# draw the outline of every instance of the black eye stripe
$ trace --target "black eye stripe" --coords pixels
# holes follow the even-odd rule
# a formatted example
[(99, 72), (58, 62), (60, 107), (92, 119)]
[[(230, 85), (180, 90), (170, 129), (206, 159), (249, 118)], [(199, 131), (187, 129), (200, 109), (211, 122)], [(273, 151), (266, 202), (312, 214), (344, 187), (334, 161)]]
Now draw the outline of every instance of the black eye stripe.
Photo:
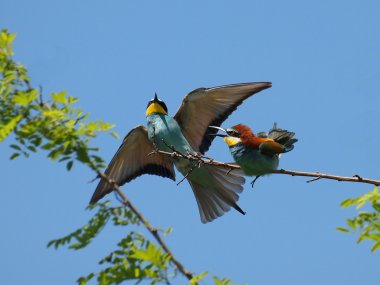
[(163, 108), (165, 111), (165, 112), (169, 112), (168, 111), (166, 104), (162, 101), (159, 102), (159, 103)]
[(240, 137), (241, 135), (239, 132), (230, 130), (231, 131), (227, 131), (227, 134), (234, 137)]

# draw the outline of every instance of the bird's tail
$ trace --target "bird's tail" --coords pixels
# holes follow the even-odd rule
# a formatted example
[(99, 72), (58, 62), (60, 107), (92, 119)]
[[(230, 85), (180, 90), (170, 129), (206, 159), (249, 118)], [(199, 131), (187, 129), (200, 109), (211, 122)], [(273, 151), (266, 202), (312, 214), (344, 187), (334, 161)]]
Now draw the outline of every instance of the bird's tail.
[(276, 142), (284, 146), (285, 147), (285, 151), (283, 152), (288, 152), (292, 150), (294, 148), (294, 144), (298, 141), (296, 138), (293, 138), (295, 134), (294, 132), (290, 132), (286, 130), (278, 128), (276, 123), (275, 122), (272, 128), (269, 132), (268, 134), (268, 138), (272, 139)]
[(208, 173), (207, 178), (202, 180), (189, 178), (188, 180), (191, 186), (197, 202), (202, 223), (207, 223), (221, 216), (232, 207), (242, 214), (246, 214), (236, 203), (240, 196), (237, 194), (242, 192), (245, 181), (242, 170), (230, 170), (222, 166), (204, 165), (202, 170)]

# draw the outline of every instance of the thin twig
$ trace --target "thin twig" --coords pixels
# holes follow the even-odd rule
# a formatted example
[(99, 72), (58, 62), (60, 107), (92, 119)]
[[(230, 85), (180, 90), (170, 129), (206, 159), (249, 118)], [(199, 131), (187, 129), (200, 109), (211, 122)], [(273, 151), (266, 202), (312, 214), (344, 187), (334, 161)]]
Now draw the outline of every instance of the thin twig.
[(170, 257), (170, 259), (182, 274), (189, 280), (193, 279), (193, 274), (182, 265), (175, 257), (171, 251), (161, 237), (157, 229), (158, 228), (153, 227), (149, 222), (141, 213), (130, 201), (127, 196), (123, 193), (118, 184), (110, 179), (101, 171), (97, 171), (98, 175), (103, 179), (109, 183), (117, 194), (122, 198), (123, 203), (126, 207), (130, 208), (140, 221), (154, 237), (163, 249)]
[(273, 170), (272, 173), (277, 174), (284, 174), (294, 176), (314, 177), (318, 178), (313, 180), (326, 179), (339, 181), (352, 182), (363, 183), (370, 184), (376, 186), (380, 186), (380, 180), (378, 180), (367, 178), (360, 177), (359, 175), (355, 175), (351, 177), (334, 175), (330, 174), (326, 174), (317, 172), (306, 172), (287, 170), (282, 169), (280, 170)]
[(306, 183), (310, 183), (318, 180), (322, 178), (319, 176), (317, 177), (306, 181)]
[(187, 180), (187, 178), (191, 173), (193, 171), (194, 167), (192, 167), (188, 172), (176, 185), (179, 186), (186, 178)]

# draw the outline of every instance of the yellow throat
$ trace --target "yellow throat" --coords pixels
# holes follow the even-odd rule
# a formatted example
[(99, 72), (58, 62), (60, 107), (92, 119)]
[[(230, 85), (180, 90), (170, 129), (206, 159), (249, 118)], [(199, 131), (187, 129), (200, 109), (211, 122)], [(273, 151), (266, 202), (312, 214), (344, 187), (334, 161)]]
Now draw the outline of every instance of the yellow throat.
[(228, 137), (224, 137), (224, 141), (226, 142), (229, 147), (232, 147), (241, 142), (241, 139), (240, 138), (227, 136)]
[(155, 102), (154, 102), (150, 104), (146, 110), (146, 116), (148, 116), (152, 114), (153, 113), (157, 113), (166, 115), (167, 113), (161, 105)]

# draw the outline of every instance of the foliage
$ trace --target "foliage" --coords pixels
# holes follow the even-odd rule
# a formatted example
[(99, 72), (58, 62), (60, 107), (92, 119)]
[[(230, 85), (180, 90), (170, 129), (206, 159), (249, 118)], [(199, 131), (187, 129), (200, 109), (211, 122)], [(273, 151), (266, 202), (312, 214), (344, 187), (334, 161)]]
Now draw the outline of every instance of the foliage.
[[(89, 147), (88, 142), (100, 132), (109, 131), (114, 126), (101, 121), (85, 122), (89, 115), (73, 105), (79, 100), (63, 91), (51, 94), (51, 99), (47, 102), (43, 101), (41, 91), (32, 87), (25, 67), (15, 62), (12, 58), (13, 53), (12, 46), (15, 35), (3, 30), (0, 35), (0, 143), (13, 133), (15, 141), (11, 146), (14, 150), (11, 160), (21, 155), (28, 157), (31, 152), (35, 152), (39, 149), (48, 150), (48, 157), (54, 160), (65, 161), (68, 171), (72, 168), (75, 159), (94, 168), (104, 167), (104, 161), (98, 156), (93, 153), (99, 149)], [(115, 137), (117, 133), (111, 132)]]
[[(130, 230), (128, 234), (118, 243), (117, 249), (108, 254), (98, 262), (103, 268), (97, 273), (91, 273), (78, 279), (78, 284), (83, 285), (96, 277), (98, 284), (119, 284), (127, 280), (135, 280), (137, 284), (140, 280), (150, 280), (151, 284), (156, 284), (165, 283), (170, 284), (170, 280), (176, 277), (177, 273), (176, 267), (170, 262), (171, 257), (154, 243), (145, 238), (143, 234), (134, 230)], [(133, 225), (137, 226), (141, 224), (134, 212), (124, 207), (108, 208), (109, 202), (103, 202), (91, 207), (90, 205), (89, 209), (97, 208), (98, 210), (86, 225), (66, 236), (49, 242), (48, 247), (54, 246), (57, 249), (63, 246), (68, 246), (69, 249), (79, 250), (89, 245), (94, 239), (104, 228), (109, 221), (115, 226), (129, 226)], [(192, 278), (189, 282), (190, 285), (195, 285), (207, 276), (209, 272), (204, 272)], [(231, 281), (225, 278), (221, 279), (213, 275), (214, 285), (232, 285)], [(170, 233), (171, 229), (167, 229), (164, 234)]]
[(378, 187), (375, 187), (373, 191), (362, 195), (356, 198), (350, 198), (345, 200), (341, 203), (341, 207), (345, 208), (349, 207), (356, 206), (356, 209), (360, 209), (364, 206), (369, 204), (373, 211), (360, 211), (355, 217), (351, 219), (347, 219), (347, 224), (349, 228), (344, 228), (342, 227), (336, 228), (341, 231), (349, 233), (358, 231), (360, 232), (357, 241), (359, 243), (365, 240), (371, 240), (374, 244), (372, 247), (371, 251), (374, 252), (380, 248), (380, 195), (378, 192)]
[[(120, 241), (116, 250), (112, 252), (99, 261), (99, 264), (106, 267), (96, 274), (92, 273), (84, 277), (78, 278), (78, 284), (85, 284), (96, 276), (99, 284), (119, 284), (126, 280), (137, 280), (146, 279), (151, 280), (151, 284), (156, 284), (162, 282), (166, 282), (170, 277), (174, 276), (174, 267), (171, 268), (173, 272), (169, 274), (170, 260), (170, 256), (159, 247), (145, 238), (140, 232), (130, 231), (127, 236)], [(57, 249), (61, 246), (68, 245), (68, 248), (77, 250), (86, 247), (101, 231), (110, 220), (114, 226), (119, 226), (140, 225), (139, 220), (133, 212), (124, 207), (110, 208), (106, 205), (110, 204), (107, 202), (101, 203), (89, 208), (98, 208), (98, 210), (85, 226), (62, 238), (50, 241), (48, 247), (53, 246)]]

